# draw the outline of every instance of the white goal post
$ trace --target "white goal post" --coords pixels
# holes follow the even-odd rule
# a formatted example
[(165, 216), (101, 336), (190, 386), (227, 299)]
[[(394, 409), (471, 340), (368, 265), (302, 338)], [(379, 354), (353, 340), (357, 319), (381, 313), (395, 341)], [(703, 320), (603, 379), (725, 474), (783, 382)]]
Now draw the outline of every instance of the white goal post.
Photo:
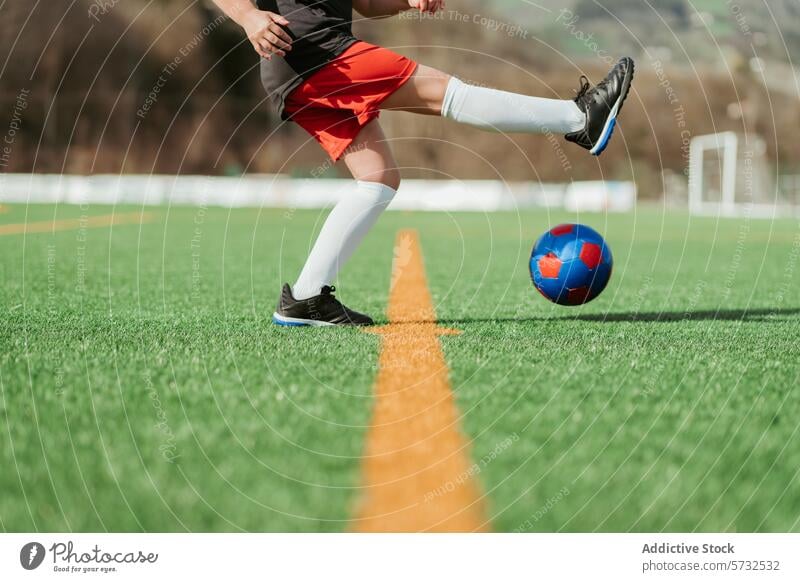
[(690, 142), (688, 203), (691, 214), (722, 216), (747, 216), (767, 218), (796, 215), (799, 208), (782, 197), (775, 180), (776, 169), (770, 166), (766, 153), (766, 145), (761, 137), (741, 135), (733, 132), (725, 132), (694, 137)]

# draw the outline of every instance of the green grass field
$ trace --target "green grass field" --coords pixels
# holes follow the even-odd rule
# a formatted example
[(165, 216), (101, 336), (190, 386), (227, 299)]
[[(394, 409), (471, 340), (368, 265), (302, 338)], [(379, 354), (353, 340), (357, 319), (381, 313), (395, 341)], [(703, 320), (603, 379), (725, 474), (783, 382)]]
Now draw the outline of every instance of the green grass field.
[[(797, 221), (703, 219), (654, 209), (616, 216), (539, 212), (484, 214), (387, 213), (340, 277), (339, 295), (346, 304), (385, 319), (394, 235), (402, 226), (419, 229), (430, 287), (441, 324), (464, 332), (441, 340), (494, 531), (800, 531), (800, 365), (800, 226)], [(281, 281), (293, 281), (323, 215), (317, 211), (180, 208), (149, 208), (157, 217), (150, 223), (0, 237), (0, 464), (0, 526), (1, 530), (218, 531), (341, 531), (347, 529), (359, 492), (359, 461), (370, 416), (380, 338), (354, 329), (281, 329), (269, 323)], [(547, 226), (577, 219), (605, 233), (615, 256), (615, 273), (605, 293), (588, 307), (566, 308), (549, 304), (531, 288), (526, 265), (531, 243)], [(10, 205), (0, 225), (137, 211), (133, 208)]]

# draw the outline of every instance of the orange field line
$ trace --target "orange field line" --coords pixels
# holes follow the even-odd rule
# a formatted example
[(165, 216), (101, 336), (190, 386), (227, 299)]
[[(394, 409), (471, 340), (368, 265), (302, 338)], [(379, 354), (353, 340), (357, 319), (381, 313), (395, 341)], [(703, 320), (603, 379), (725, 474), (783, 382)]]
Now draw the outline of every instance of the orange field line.
[(468, 445), (460, 430), (460, 415), (455, 404), (439, 339), (440, 335), (459, 332), (438, 327), (426, 277), (418, 236), (414, 230), (402, 230), (397, 235), (388, 310), (389, 325), (372, 331), (381, 335), (381, 352), (375, 390), (375, 404), (362, 463), (364, 493), (352, 529), (365, 532), (480, 531), (486, 521), (478, 488), (474, 482), (475, 466), (468, 459)]
[(88, 216), (84, 217), (47, 221), (42, 221), (14, 224), (0, 225), (0, 236), (9, 235), (40, 233), (87, 228), (96, 228), (114, 225), (143, 223), (153, 220), (155, 215), (151, 213), (132, 212), (134, 213), (120, 213), (109, 215)]

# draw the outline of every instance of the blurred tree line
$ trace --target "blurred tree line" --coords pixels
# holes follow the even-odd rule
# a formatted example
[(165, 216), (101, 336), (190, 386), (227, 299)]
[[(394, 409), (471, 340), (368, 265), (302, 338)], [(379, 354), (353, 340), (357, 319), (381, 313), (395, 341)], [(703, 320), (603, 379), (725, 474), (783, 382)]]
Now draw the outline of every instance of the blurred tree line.
[[(11, 0), (0, 6), (0, 40), (6, 60), (0, 72), (1, 132), (11, 118), (21, 91), (27, 91), (21, 126), (7, 152), (6, 170), (16, 172), (233, 174), (243, 172), (279, 172), (300, 175), (347, 175), (343, 168), (325, 163), (325, 156), (300, 128), (280, 120), (270, 109), (259, 80), (258, 59), (236, 25), (223, 18), (210, 1), (152, 0), (53, 0), (42, 4)], [(636, 179), (643, 197), (661, 195), (661, 170), (685, 171), (690, 136), (725, 130), (756, 132), (766, 139), (770, 157), (784, 167), (797, 168), (800, 156), (790, 133), (800, 125), (800, 108), (795, 97), (768, 91), (746, 64), (732, 68), (693, 63), (672, 65), (643, 49), (639, 55), (635, 89), (628, 100), (617, 140), (599, 160), (555, 136), (511, 136), (483, 133), (436, 118), (385, 112), (381, 118), (406, 177), (498, 178), (512, 180)], [(514, 13), (472, 0), (448, 3), (446, 11), (434, 18), (407, 13), (399, 18), (365, 21), (356, 15), (356, 34), (475, 83), (543, 96), (571, 98), (577, 90), (581, 73), (599, 81), (609, 66), (579, 28), (564, 26), (553, 7), (548, 28), (524, 26), (538, 17), (538, 8), (514, 6)], [(666, 17), (677, 23), (688, 18), (679, 0), (659, 4)], [(602, 17), (588, 1), (579, 26)], [(581, 43), (583, 59), (573, 59), (563, 48), (570, 43)], [(642, 4), (633, 0), (616, 0), (630, 7)]]

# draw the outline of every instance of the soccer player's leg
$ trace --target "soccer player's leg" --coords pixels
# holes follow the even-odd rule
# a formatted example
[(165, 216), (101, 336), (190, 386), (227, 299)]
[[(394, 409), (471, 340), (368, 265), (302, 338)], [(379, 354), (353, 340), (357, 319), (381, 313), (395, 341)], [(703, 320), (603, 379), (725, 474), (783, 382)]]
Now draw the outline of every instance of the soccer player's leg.
[(275, 323), (286, 326), (327, 325), (370, 325), (374, 322), (369, 316), (347, 308), (335, 296), (333, 283), (339, 270), (347, 261), (393, 198), (400, 183), (400, 176), (391, 151), (377, 119), (373, 119), (366, 124), (342, 156), (356, 181), (354, 191), (337, 203), (329, 214), (294, 287), (284, 285), (273, 319)]
[(625, 57), (616, 64), (601, 83), (593, 87), (582, 76), (580, 89), (575, 99), (567, 100), (534, 97), (468, 84), (430, 67), (420, 65), (410, 80), (383, 102), (382, 108), (441, 116), (485, 130), (516, 133), (556, 133), (598, 155), (605, 149), (613, 132), (617, 117), (628, 94), (634, 71), (633, 59)]

